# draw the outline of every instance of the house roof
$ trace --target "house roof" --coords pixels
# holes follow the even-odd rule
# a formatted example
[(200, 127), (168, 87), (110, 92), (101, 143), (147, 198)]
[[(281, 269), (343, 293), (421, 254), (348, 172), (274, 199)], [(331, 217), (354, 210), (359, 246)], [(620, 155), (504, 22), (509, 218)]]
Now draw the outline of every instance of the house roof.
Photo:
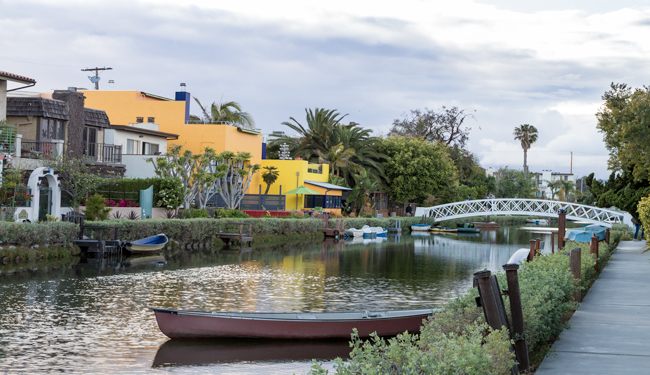
[(163, 101), (174, 101), (173, 99), (157, 95), (142, 91), (140, 91), (141, 95), (154, 99), (160, 100)]
[(169, 133), (148, 129), (125, 125), (111, 125), (108, 129), (112, 129), (134, 133), (161, 137), (165, 138), (169, 140), (174, 140), (178, 139), (179, 135), (177, 134)]
[(30, 116), (50, 118), (62, 120), (69, 120), (68, 109), (66, 103), (60, 100), (48, 99), (40, 97), (7, 97), (7, 116)]
[(353, 190), (350, 188), (341, 186), (323, 182), (305, 180), (304, 182), (308, 184), (316, 186), (330, 190), (339, 190), (348, 191)]
[(87, 108), (84, 108), (84, 124), (87, 126), (99, 127), (104, 128), (109, 128), (110, 124), (108, 117), (105, 111)]
[(28, 77), (12, 73), (3, 71), (0, 71), (0, 79), (10, 81), (22, 83), (27, 84), (35, 84), (36, 80), (33, 79)]

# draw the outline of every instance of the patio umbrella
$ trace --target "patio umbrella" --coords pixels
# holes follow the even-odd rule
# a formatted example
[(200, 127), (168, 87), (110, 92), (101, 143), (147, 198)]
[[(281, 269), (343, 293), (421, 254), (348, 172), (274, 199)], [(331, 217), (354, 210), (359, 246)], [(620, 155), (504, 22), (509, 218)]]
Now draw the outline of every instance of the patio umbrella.
[(297, 195), (296, 200), (296, 210), (298, 207), (298, 195), (318, 195), (319, 193), (307, 188), (303, 185), (300, 186), (287, 192), (286, 191), (285, 195)]

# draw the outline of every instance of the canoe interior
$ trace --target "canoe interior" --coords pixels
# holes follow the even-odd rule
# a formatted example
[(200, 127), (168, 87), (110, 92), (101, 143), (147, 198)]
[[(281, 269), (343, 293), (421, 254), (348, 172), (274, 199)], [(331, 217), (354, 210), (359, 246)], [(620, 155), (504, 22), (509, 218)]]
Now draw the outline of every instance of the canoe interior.
[(223, 318), (238, 319), (261, 320), (296, 321), (330, 321), (363, 320), (375, 320), (392, 319), (404, 317), (424, 315), (430, 315), (436, 310), (430, 309), (404, 310), (378, 311), (343, 312), (294, 313), (254, 312), (210, 312), (153, 308), (152, 311), (178, 315)]

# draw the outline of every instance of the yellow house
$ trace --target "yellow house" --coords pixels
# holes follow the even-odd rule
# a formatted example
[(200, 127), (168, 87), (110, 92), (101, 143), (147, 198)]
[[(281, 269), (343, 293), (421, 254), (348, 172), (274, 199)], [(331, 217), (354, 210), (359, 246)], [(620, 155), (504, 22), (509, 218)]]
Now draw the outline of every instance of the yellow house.
[[(261, 167), (254, 177), (247, 194), (264, 194), (267, 187), (262, 178), (265, 166), (275, 166), (279, 173), (277, 180), (269, 187), (268, 195), (285, 195), (285, 210), (301, 210), (319, 207), (325, 211), (341, 214), (341, 201), (343, 192), (352, 189), (328, 183), (329, 175), (329, 164), (311, 164), (304, 160), (268, 160), (261, 160)], [(285, 193), (301, 186), (303, 186), (319, 194), (311, 195), (293, 194), (287, 195)]]
[(160, 131), (179, 135), (179, 139), (174, 144), (179, 144), (195, 153), (202, 153), (206, 147), (210, 147), (217, 151), (249, 152), (253, 163), (259, 164), (262, 157), (262, 136), (260, 132), (225, 124), (189, 124), (189, 116), (190, 94), (185, 92), (176, 92), (176, 100), (140, 91), (83, 90), (87, 107), (105, 110), (112, 125), (128, 125), (140, 123), (156, 123), (159, 127)]

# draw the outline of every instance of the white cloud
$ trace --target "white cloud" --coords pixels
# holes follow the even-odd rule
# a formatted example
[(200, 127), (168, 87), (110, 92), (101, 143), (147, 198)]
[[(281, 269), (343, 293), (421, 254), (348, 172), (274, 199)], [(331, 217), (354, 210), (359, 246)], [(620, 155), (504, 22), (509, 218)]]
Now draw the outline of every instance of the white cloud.
[(570, 5), (554, 0), (541, 5), (508, 0), (439, 2), (405, 0), (399, 3), (336, 0), (323, 2), (293, 0), (220, 2), (195, 0), (85, 1), (70, 0), (13, 2), (0, 0), (0, 69), (36, 77), (39, 90), (90, 85), (80, 68), (90, 65), (111, 65), (114, 69), (103, 76), (103, 82), (114, 78), (114, 88), (145, 90), (170, 97), (180, 82), (187, 82), (192, 93), (205, 101), (235, 98), (252, 114), (264, 131), (277, 130), (289, 116), (302, 116), (304, 107), (333, 107), (350, 114), (349, 118), (384, 134), (394, 119), (415, 108), (457, 105), (469, 111), (476, 110), (469, 146), (486, 165), (518, 167), (522, 162), (521, 148), (512, 138), (512, 128), (524, 122), (538, 127), (540, 138), (530, 151), (531, 168), (567, 170), (570, 150), (574, 152), (574, 168), (581, 173), (595, 171), (604, 178), (607, 154), (593, 116), (600, 106), (600, 96), (612, 81), (639, 86), (646, 84), (650, 68), (650, 46), (646, 41), (650, 8), (635, 0), (603, 4), (581, 0)]

